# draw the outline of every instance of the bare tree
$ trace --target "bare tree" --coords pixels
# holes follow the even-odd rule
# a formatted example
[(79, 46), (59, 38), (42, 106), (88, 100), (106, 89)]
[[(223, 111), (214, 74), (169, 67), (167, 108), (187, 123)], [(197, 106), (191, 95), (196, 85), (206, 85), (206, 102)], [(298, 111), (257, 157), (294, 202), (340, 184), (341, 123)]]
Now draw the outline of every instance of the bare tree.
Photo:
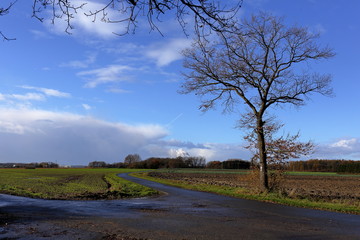
[[(264, 134), (266, 145), (266, 152), (268, 163), (276, 167), (280, 167), (285, 164), (286, 164), (286, 160), (291, 159), (300, 158), (301, 156), (308, 155), (313, 153), (314, 147), (314, 143), (310, 141), (304, 142), (299, 141), (300, 133), (294, 134), (296, 135), (286, 134), (278, 135), (279, 130), (285, 125), (275, 121), (274, 117), (272, 118), (266, 118), (264, 126)], [(245, 147), (251, 150), (254, 154), (253, 159), (253, 163), (259, 162), (259, 152), (257, 146), (256, 119), (251, 113), (245, 114), (240, 121), (239, 127), (243, 129), (248, 129), (248, 134), (244, 138), (249, 144)]]
[(141, 161), (141, 158), (139, 154), (130, 154), (126, 156), (124, 160), (125, 167), (126, 166), (128, 167), (134, 165), (136, 163)]
[[(299, 158), (313, 153), (314, 145), (312, 141), (302, 142), (299, 140), (300, 134), (298, 133), (294, 135), (286, 134), (279, 135), (277, 134), (284, 125), (274, 121), (274, 118), (269, 118), (265, 120), (264, 130), (267, 161), (272, 171), (269, 175), (269, 189), (274, 190), (279, 187), (284, 177), (285, 170), (288, 164), (287, 160)], [(251, 150), (254, 154), (251, 160), (254, 170), (258, 167), (260, 158), (259, 158), (258, 140), (256, 130), (256, 117), (255, 119), (250, 112), (245, 117), (240, 120), (240, 127), (244, 129), (248, 129), (249, 133), (243, 138), (249, 143), (245, 148)]]
[[(7, 15), (12, 7), (15, 3), (16, 1), (12, 2), (8, 3), (5, 7), (0, 6), (0, 17), (3, 16)], [(7, 41), (11, 40), (15, 40), (15, 38), (9, 38), (0, 31), (0, 36), (4, 39), (2, 40), (7, 40)]]
[(199, 157), (195, 157), (187, 156), (189, 157), (184, 157), (183, 160), (186, 166), (190, 168), (204, 168), (206, 164), (206, 160), (205, 158), (200, 156)]
[[(157, 30), (160, 34), (161, 32), (157, 25), (162, 21), (162, 16), (173, 14), (185, 33), (187, 24), (191, 21), (188, 17), (192, 16), (194, 20), (195, 28), (199, 33), (206, 28), (218, 32), (228, 25), (233, 24), (233, 18), (242, 4), (242, 0), (236, 2), (229, 6), (220, 1), (206, 0), (107, 0), (97, 9), (90, 10), (87, 12), (83, 13), (93, 21), (101, 21), (109, 23), (125, 23), (126, 26), (123, 32), (113, 34), (124, 35), (136, 30), (139, 18), (145, 18), (148, 22), (151, 30)], [(83, 7), (91, 2), (86, 0), (81, 1), (73, 0), (33, 0), (32, 15), (34, 17), (42, 22), (49, 17), (48, 12), (50, 12), (50, 18), (53, 24), (57, 18), (65, 21), (67, 25), (64, 31), (70, 34), (73, 27), (73, 20)], [(2, 12), (7, 13), (15, 2), (12, 2), (8, 8), (0, 8), (0, 17)], [(110, 17), (109, 10), (117, 11), (116, 18)], [(4, 35), (1, 34), (6, 40)]]
[(269, 190), (267, 165), (268, 161), (265, 136), (265, 114), (273, 107), (281, 106), (288, 103), (297, 106), (302, 105), (312, 92), (331, 96), (332, 90), (330, 86), (331, 76), (327, 74), (312, 73), (306, 68), (312, 60), (326, 59), (334, 56), (333, 51), (327, 47), (320, 47), (317, 42), (319, 35), (311, 33), (307, 28), (294, 26), (287, 27), (283, 23), (283, 19), (261, 11), (258, 15), (254, 15), (249, 19), (244, 19), (231, 31), (224, 31), (214, 40), (210, 41), (203, 38), (198, 38), (191, 49), (184, 51), (185, 60), (183, 65), (191, 71), (184, 73), (186, 79), (182, 87), (181, 93), (189, 93), (193, 92), (202, 97), (202, 104), (200, 108), (205, 111), (214, 107), (216, 102), (221, 102), (225, 111), (233, 111), (235, 106), (246, 104), (246, 112), (250, 112), (255, 120), (254, 130), (256, 135), (256, 141), (260, 162), (260, 175), (261, 189), (265, 191)]
[(88, 167), (93, 168), (104, 168), (108, 165), (103, 161), (92, 161), (94, 162), (90, 162), (88, 165)]

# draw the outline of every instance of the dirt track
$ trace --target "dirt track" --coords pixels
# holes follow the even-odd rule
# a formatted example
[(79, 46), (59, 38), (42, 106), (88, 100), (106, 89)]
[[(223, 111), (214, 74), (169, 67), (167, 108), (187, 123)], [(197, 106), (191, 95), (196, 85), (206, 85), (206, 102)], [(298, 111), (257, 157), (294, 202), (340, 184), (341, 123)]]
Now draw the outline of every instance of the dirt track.
[(164, 191), (168, 194), (156, 198), (106, 201), (68, 201), (38, 200), (4, 195), (0, 195), (0, 239), (360, 239), (360, 216), (297, 208), (227, 197), (175, 188), (123, 175), (127, 179)]

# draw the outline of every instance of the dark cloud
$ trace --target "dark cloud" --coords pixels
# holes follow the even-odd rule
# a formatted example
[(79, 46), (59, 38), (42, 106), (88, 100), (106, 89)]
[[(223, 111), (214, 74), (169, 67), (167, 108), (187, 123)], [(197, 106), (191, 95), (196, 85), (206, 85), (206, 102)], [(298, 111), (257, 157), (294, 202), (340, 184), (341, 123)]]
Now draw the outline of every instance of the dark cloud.
[(157, 125), (141, 125), (135, 126), (118, 123), (112, 123), (103, 121), (88, 117), (66, 113), (57, 113), (34, 110), (6, 110), (2, 109), (0, 116), (0, 137), (1, 141), (0, 150), (0, 162), (30, 162), (51, 161), (63, 164), (86, 164), (91, 161), (102, 161), (111, 162), (122, 161), (127, 154), (133, 153), (137, 153), (148, 156), (147, 145), (156, 140), (164, 137), (168, 134), (165, 129)]
[(86, 165), (92, 161), (104, 161), (109, 163), (122, 161), (128, 154), (137, 153), (144, 159), (150, 157), (175, 157), (180, 154), (188, 153), (192, 156), (204, 156), (208, 161), (217, 160), (225, 160), (231, 158), (249, 159), (251, 155), (242, 145), (210, 143), (193, 143), (189, 141), (168, 140), (169, 133), (165, 127), (158, 125), (132, 125), (109, 122), (90, 117), (68, 113), (59, 113), (48, 111), (25, 109), (0, 109), (0, 162), (38, 162), (49, 161), (67, 165)]
[(181, 148), (186, 148), (190, 149), (192, 148), (205, 149), (209, 149), (209, 147), (205, 144), (199, 143), (195, 143), (188, 141), (181, 141), (173, 139), (169, 140), (163, 140), (157, 141), (157, 144), (165, 145), (170, 147)]

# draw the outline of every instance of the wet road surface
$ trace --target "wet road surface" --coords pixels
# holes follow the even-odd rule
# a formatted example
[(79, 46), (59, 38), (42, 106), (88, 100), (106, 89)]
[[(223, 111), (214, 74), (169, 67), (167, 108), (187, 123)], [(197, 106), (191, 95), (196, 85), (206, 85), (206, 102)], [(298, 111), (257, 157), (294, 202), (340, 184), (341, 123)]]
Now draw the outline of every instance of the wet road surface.
[(212, 194), (181, 189), (129, 176), (125, 174), (119, 174), (124, 178), (167, 193), (158, 197), (138, 199), (90, 201), (65, 201), (32, 199), (0, 194), (0, 239), (360, 239), (360, 216), (299, 208), (228, 197)]

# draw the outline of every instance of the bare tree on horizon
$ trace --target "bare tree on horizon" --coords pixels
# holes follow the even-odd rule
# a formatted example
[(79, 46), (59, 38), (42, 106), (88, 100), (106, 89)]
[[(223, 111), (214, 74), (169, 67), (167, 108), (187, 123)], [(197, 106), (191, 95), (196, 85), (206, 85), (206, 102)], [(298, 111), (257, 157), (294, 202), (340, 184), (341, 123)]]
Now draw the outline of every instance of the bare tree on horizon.
[(307, 28), (295, 26), (285, 27), (283, 19), (265, 12), (261, 12), (239, 22), (239, 24), (229, 31), (224, 31), (216, 37), (206, 38), (200, 37), (194, 42), (193, 47), (184, 51), (185, 60), (184, 67), (190, 71), (184, 72), (185, 80), (182, 86), (181, 93), (194, 93), (200, 96), (202, 102), (200, 109), (205, 111), (211, 109), (220, 101), (225, 111), (233, 111), (235, 107), (241, 107), (245, 105), (245, 113), (242, 117), (251, 116), (254, 122), (253, 128), (256, 135), (256, 144), (260, 161), (260, 188), (264, 191), (269, 191), (268, 176), (268, 161), (265, 134), (266, 119), (271, 107), (276, 107), (288, 104), (298, 106), (303, 105), (312, 93), (317, 93), (328, 96), (332, 95), (331, 80), (331, 75), (314, 73), (305, 68), (309, 62), (333, 57), (335, 55), (329, 47), (321, 47), (317, 42), (319, 35), (311, 33)]

